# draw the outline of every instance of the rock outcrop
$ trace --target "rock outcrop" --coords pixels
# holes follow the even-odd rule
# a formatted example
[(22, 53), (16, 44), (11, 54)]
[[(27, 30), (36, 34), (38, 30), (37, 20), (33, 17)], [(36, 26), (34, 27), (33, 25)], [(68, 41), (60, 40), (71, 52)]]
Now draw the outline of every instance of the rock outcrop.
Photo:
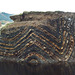
[(0, 59), (2, 59), (14, 61), (24, 61), (30, 63), (49, 63), (63, 61), (75, 61), (75, 49), (74, 47), (75, 43), (74, 45), (75, 37), (75, 14), (73, 13), (56, 12), (30, 12), (28, 13), (24, 13), (20, 15), (12, 16), (11, 15), (11, 19), (15, 20), (14, 21), (14, 23), (1, 30), (0, 41)]
[(16, 22), (27, 21), (37, 21), (46, 20), (51, 19), (49, 20), (56, 19), (62, 17), (73, 17), (71, 18), (75, 17), (75, 13), (71, 13), (69, 12), (65, 13), (63, 12), (57, 11), (55, 12), (23, 12), (23, 14), (13, 16), (9, 17)]

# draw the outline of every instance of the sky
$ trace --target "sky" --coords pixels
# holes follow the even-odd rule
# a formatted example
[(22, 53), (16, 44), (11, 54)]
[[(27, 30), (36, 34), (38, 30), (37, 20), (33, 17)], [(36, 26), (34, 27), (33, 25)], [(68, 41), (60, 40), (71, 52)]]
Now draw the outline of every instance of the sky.
[(60, 11), (71, 12), (75, 12), (75, 0), (0, 0), (0, 12), (6, 12), (12, 14), (19, 14), (24, 12), (25, 11)]

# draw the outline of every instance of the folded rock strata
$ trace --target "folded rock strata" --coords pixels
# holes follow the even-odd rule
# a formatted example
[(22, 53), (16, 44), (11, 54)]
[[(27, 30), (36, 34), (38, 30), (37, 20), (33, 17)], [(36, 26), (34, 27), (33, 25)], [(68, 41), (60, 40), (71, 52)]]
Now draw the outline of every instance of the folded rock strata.
[(20, 15), (11, 16), (11, 19), (15, 20), (13, 21), (15, 22), (9, 25), (5, 27), (7, 28), (5, 28), (1, 29), (0, 42), (0, 59), (3, 60), (7, 60), (19, 62), (17, 61), (31, 63), (49, 63), (63, 61), (75, 61), (75, 47), (74, 49), (75, 43), (74, 45), (75, 37), (75, 15), (74, 13), (54, 12), (34, 12), (30, 13), (30, 12), (28, 13), (24, 13)]

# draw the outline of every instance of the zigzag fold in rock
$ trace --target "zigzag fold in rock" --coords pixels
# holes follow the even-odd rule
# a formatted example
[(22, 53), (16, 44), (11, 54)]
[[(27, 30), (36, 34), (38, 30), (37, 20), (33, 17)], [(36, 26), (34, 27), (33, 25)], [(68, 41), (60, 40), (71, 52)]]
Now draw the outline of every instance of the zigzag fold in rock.
[[(58, 14), (56, 18), (52, 17), (52, 19), (50, 19), (51, 17), (51, 15), (45, 14), (43, 15), (47, 15), (45, 19), (41, 20), (41, 18), (39, 22), (39, 20), (34, 20), (34, 17), (36, 17), (31, 15), (33, 19), (33, 20), (27, 21), (15, 22), (12, 24), (1, 30), (0, 41), (0, 59), (6, 60), (17, 61), (21, 61), (31, 63), (48, 63), (62, 61), (72, 61), (74, 59), (75, 53), (74, 45), (75, 45), (74, 43), (75, 39), (74, 33), (75, 27), (74, 28), (75, 21), (74, 21), (75, 19), (71, 17), (58, 17), (59, 13)], [(54, 16), (56, 14), (55, 12)]]

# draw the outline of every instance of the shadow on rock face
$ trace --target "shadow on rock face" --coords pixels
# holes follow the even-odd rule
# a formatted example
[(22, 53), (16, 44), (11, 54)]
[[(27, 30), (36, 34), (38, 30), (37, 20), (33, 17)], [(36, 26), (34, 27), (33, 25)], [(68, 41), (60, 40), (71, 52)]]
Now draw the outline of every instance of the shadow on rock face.
[(0, 75), (75, 75), (75, 63), (68, 63), (62, 62), (50, 64), (36, 64), (22, 63), (8, 62), (0, 62)]

